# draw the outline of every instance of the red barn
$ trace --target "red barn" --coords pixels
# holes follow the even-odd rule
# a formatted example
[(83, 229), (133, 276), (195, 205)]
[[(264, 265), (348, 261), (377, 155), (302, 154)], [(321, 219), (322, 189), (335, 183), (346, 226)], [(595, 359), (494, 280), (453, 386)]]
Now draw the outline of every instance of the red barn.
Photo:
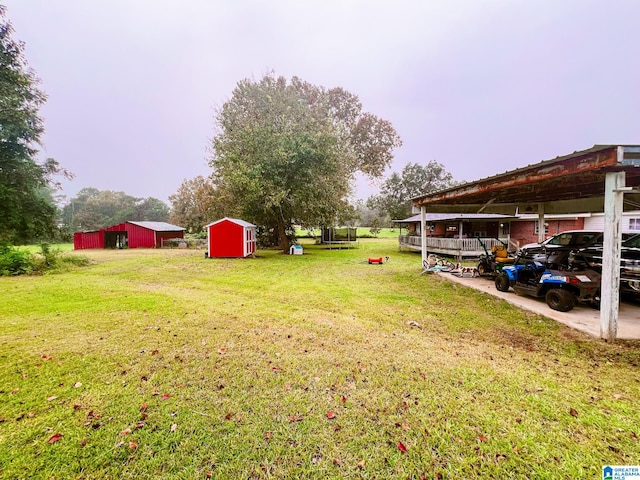
[(206, 226), (208, 237), (208, 257), (246, 257), (255, 253), (256, 249), (256, 226), (243, 220), (228, 218), (226, 217)]
[(78, 232), (74, 233), (74, 249), (107, 248), (161, 248), (165, 240), (172, 238), (184, 238), (184, 228), (164, 222), (142, 221), (129, 221), (124, 223), (104, 228), (98, 231), (88, 232)]

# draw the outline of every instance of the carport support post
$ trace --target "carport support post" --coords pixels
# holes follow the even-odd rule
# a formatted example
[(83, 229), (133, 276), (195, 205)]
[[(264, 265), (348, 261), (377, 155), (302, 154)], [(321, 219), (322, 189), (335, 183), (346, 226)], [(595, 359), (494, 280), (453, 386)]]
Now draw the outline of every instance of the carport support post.
[(621, 221), (623, 210), (623, 198), (625, 187), (625, 171), (618, 172), (607, 172), (605, 179), (604, 222), (603, 255), (601, 286), (600, 333), (601, 338), (610, 341), (615, 341), (617, 334), (617, 325), (619, 309), (619, 291), (621, 247)]
[(427, 259), (426, 236), (426, 208), (423, 204), (420, 208), (421, 208), (421, 247), (422, 265), (424, 266)]
[(546, 236), (545, 221), (545, 207), (544, 203), (538, 203), (538, 242), (540, 243), (545, 240)]

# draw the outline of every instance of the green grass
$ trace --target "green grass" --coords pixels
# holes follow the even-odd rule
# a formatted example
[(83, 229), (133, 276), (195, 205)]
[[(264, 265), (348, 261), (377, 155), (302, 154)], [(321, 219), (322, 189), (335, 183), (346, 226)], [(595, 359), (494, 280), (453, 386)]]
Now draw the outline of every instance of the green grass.
[[(327, 250), (306, 242), (303, 257), (262, 250), (256, 259), (204, 259), (201, 251), (159, 250), (83, 251), (92, 265), (57, 274), (0, 279), (0, 478), (177, 478), (439, 478), (598, 478), (603, 464), (637, 464), (640, 454), (637, 400), (640, 395), (640, 342), (602, 343), (542, 317), (524, 312), (500, 300), (433, 276), (420, 276), (420, 256), (414, 253), (399, 253), (394, 239), (362, 240), (358, 249)], [(387, 265), (367, 265), (367, 256), (391, 256)]]
[[(51, 243), (50, 246), (51, 250), (62, 252), (68, 252), (73, 251), (73, 243)], [(35, 244), (31, 245), (26, 245), (18, 247), (23, 250), (26, 250), (32, 253), (37, 253), (41, 252), (41, 248), (39, 244)]]

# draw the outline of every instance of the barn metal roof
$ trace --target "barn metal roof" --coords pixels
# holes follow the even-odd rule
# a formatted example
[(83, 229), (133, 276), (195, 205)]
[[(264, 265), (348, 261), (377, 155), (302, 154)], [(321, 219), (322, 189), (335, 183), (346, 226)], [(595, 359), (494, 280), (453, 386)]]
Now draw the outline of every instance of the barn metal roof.
[[(520, 213), (537, 212), (539, 203), (545, 203), (545, 213), (573, 213), (602, 211), (604, 203), (604, 180), (606, 172), (615, 171), (624, 171), (626, 175), (626, 185), (632, 187), (640, 186), (640, 145), (594, 145), (592, 148), (530, 165), (500, 174), (421, 196), (412, 199), (414, 206), (425, 206), (428, 212), (477, 212), (515, 214), (517, 205)], [(625, 196), (625, 201), (635, 209), (640, 203), (640, 195), (633, 193)], [(521, 156), (523, 152), (516, 152)]]
[(138, 226), (152, 230), (161, 232), (178, 231), (184, 231), (185, 228), (164, 222), (146, 221), (128, 221), (127, 223), (133, 224)]

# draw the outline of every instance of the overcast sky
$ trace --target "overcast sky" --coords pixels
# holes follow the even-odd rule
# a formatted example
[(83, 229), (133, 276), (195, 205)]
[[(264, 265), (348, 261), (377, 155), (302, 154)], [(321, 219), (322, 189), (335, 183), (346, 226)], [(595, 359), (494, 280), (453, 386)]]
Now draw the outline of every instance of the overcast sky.
[[(640, 144), (640, 0), (386, 0), (261, 0), (4, 0), (17, 39), (25, 42), (28, 62), (38, 75), (49, 100), (41, 112), (45, 122), (44, 156), (54, 157), (77, 177), (65, 185), (64, 193), (70, 198), (84, 187), (123, 191), (133, 196), (167, 199), (186, 178), (209, 174), (208, 146), (214, 133), (213, 111), (229, 98), (236, 83), (243, 78), (259, 79), (265, 72), (302, 79), (328, 88), (340, 86), (359, 96), (365, 110), (392, 122), (405, 144), (396, 151), (393, 170), (399, 171), (409, 162), (439, 161), (458, 180), (474, 180), (600, 144)], [(376, 186), (359, 179), (355, 196), (363, 198), (378, 192)]]

